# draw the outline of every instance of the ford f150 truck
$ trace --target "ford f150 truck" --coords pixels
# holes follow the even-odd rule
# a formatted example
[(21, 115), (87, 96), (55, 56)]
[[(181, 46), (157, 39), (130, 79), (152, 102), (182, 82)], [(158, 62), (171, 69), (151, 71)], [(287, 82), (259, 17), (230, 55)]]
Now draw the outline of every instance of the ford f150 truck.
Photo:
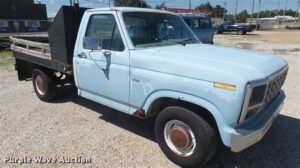
[(212, 158), (218, 149), (218, 145), (223, 144), (228, 147), (234, 152), (239, 152), (261, 140), (282, 108), (285, 97), (284, 93), (281, 89), (287, 76), (288, 64), (282, 57), (244, 50), (202, 44), (181, 17), (175, 14), (159, 10), (135, 8), (111, 8), (89, 9), (63, 6), (50, 26), (48, 37), (10, 37), (13, 43), (11, 47), (14, 53), (19, 80), (32, 79), (34, 89), (38, 97), (44, 101), (52, 101), (56, 96), (56, 87), (74, 83), (78, 89), (78, 95), (142, 119), (156, 116), (154, 135), (160, 147), (167, 157), (176, 164), (186, 167), (192, 167), (203, 164)]

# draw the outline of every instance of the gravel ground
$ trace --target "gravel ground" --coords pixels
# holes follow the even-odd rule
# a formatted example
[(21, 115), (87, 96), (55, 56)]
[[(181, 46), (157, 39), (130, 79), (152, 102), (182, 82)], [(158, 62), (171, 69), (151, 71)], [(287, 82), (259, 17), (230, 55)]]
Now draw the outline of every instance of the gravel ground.
[[(35, 157), (55, 158), (59, 161), (64, 157), (79, 157), (91, 159), (91, 163), (85, 164), (61, 164), (57, 163), (47, 164), (22, 164), (21, 167), (176, 167), (164, 155), (154, 141), (153, 128), (153, 120), (142, 121), (77, 96), (75, 88), (71, 86), (61, 89), (59, 99), (53, 103), (44, 103), (35, 96), (31, 82), (19, 81), (11, 65), (9, 68), (0, 68), (0, 167), (6, 167), (21, 166), (18, 164), (4, 163), (6, 157), (18, 158), (29, 157), (35, 161)], [(228, 168), (245, 167), (279, 167), (300, 168), (300, 103), (300, 31), (293, 32), (257, 32), (244, 36), (230, 34), (216, 35), (215, 44), (220, 45), (248, 49), (278, 54), (288, 60), (290, 67), (289, 74), (284, 89), (287, 94), (286, 104), (281, 114), (275, 121), (270, 130), (262, 141), (241, 153), (231, 153), (227, 148), (222, 148), (216, 157), (204, 167), (224, 167)]]

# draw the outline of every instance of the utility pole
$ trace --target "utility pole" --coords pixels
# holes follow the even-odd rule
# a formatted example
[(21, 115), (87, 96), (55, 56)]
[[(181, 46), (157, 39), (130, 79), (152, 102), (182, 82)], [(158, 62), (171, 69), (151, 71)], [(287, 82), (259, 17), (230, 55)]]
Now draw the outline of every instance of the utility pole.
[(295, 16), (296, 19), (297, 15), (299, 19), (299, 15), (300, 11), (299, 13), (300, 0), (298, 0), (297, 8)]
[(258, 23), (260, 23), (259, 19), (260, 19), (261, 3), (261, 0), (257, 0), (259, 1), (259, 6), (257, 15), (256, 26), (256, 30), (258, 30)]
[(286, 22), (285, 21), (285, 17), (287, 5), (287, 0), (285, 2), (285, 6), (283, 14), (283, 19), (282, 23)]
[(108, 0), (109, 7), (111, 7), (111, 0)]
[(279, 15), (280, 5), (280, 0), (278, 0), (278, 14), (276, 15)]
[(141, 8), (143, 8), (143, 0), (141, 0)]
[(192, 9), (192, 4), (191, 0), (189, 0), (189, 9)]
[(252, 9), (250, 21), (250, 26), (252, 26), (253, 18), (254, 8), (255, 4), (255, 0), (253, 0), (252, 3)]
[(237, 21), (237, 12), (238, 0), (235, 0), (236, 4), (235, 2), (235, 11), (234, 20), (236, 24)]
[(287, 0), (285, 0), (285, 6), (283, 16), (284, 18), (285, 16), (287, 5)]
[(223, 15), (223, 19), (225, 22), (226, 9), (227, 1), (225, 0), (224, 3), (224, 8)]

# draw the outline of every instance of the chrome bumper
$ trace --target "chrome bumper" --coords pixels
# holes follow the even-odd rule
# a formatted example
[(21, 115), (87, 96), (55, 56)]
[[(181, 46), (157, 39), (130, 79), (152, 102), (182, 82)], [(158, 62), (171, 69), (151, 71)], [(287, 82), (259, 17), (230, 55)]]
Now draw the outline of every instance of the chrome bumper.
[(271, 126), (274, 120), (282, 109), (284, 103), (285, 95), (283, 91), (282, 90), (279, 94), (271, 104), (257, 115), (247, 121), (244, 122), (236, 127), (236, 131), (237, 132), (232, 135), (231, 144), (231, 151), (235, 152), (239, 152), (260, 141), (267, 132)]

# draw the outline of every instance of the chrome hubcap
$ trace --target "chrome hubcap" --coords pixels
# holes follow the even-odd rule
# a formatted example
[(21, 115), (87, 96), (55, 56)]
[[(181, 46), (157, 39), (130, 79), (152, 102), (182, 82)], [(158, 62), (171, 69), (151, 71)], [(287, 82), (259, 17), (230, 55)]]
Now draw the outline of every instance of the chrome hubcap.
[(38, 92), (40, 95), (44, 95), (45, 93), (45, 84), (44, 79), (40, 76), (42, 75), (37, 75), (36, 79), (35, 80), (36, 87)]
[(167, 144), (170, 149), (177, 154), (181, 156), (189, 156), (193, 154), (196, 146), (196, 142), (194, 134), (189, 126), (183, 122), (178, 120), (172, 120), (168, 122), (167, 122), (164, 128), (164, 137)]

